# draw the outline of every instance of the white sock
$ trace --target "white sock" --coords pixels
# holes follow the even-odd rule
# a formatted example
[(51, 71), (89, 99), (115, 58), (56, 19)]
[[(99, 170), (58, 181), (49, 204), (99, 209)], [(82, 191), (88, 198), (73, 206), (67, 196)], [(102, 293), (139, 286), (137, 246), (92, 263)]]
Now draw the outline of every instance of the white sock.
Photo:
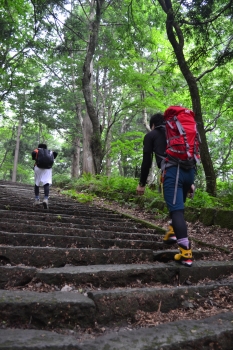
[(188, 250), (189, 248), (189, 241), (187, 237), (186, 238), (178, 239), (177, 240), (178, 245), (181, 245), (187, 248)]

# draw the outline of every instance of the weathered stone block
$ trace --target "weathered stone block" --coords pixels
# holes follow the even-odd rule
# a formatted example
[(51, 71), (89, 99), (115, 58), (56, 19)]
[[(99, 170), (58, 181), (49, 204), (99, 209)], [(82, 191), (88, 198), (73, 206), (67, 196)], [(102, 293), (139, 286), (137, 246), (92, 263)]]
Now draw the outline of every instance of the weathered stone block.
[(224, 228), (233, 229), (233, 216), (232, 211), (221, 210), (217, 210), (215, 216), (214, 221), (214, 225), (219, 225), (219, 226)]
[(199, 220), (200, 213), (200, 209), (198, 209), (190, 207), (186, 207), (185, 210), (185, 220), (189, 221), (190, 222), (194, 222), (198, 220)]
[(213, 208), (202, 208), (200, 212), (200, 217), (199, 219), (204, 225), (209, 226), (213, 225), (214, 223), (214, 219), (216, 212), (217, 211)]

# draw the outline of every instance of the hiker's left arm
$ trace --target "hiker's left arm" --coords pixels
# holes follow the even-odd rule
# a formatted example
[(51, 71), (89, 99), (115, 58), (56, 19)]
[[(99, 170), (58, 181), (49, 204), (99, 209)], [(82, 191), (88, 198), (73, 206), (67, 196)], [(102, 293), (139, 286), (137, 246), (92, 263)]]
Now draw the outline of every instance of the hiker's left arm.
[(36, 158), (36, 152), (34, 150), (32, 153), (32, 160), (35, 160)]

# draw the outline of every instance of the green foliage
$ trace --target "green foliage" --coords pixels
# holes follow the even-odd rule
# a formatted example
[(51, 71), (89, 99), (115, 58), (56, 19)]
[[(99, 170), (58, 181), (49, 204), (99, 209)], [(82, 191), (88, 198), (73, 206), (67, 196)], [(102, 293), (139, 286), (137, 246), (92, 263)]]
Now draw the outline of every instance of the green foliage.
[[(157, 189), (151, 190), (147, 185), (144, 196), (138, 196), (136, 193), (136, 188), (138, 184), (138, 180), (131, 178), (127, 178), (119, 176), (110, 177), (99, 175), (84, 174), (83, 176), (78, 179), (72, 180), (64, 176), (55, 177), (53, 182), (56, 186), (65, 189), (61, 192), (82, 203), (91, 202), (97, 196), (106, 200), (114, 201), (132, 208), (140, 207), (153, 213), (158, 218), (165, 218), (168, 214), (167, 208), (161, 193)], [(196, 189), (194, 198), (192, 199), (187, 198), (185, 205), (190, 207), (199, 208), (213, 208), (227, 210), (233, 210), (233, 185), (226, 190), (224, 185), (218, 187), (219, 188), (217, 197), (213, 197), (201, 189)]]
[[(128, 183), (118, 180), (93, 178), (88, 174), (84, 174), (81, 180), (70, 180), (69, 176), (74, 152), (77, 147), (75, 136), (79, 139), (82, 150), (82, 120), (86, 113), (85, 102), (83, 98), (81, 84), (82, 72), (90, 26), (86, 13), (92, 13), (90, 6), (92, 2), (72, 2), (72, 11), (67, 11), (61, 0), (50, 0), (34, 6), (31, 1), (0, 0), (0, 31), (1, 51), (0, 55), (1, 89), (0, 97), (5, 102), (0, 102), (1, 119), (0, 140), (0, 179), (11, 179), (14, 157), (17, 121), (21, 112), (24, 119), (21, 138), (17, 181), (32, 182), (30, 151), (40, 142), (48, 142), (49, 147), (60, 151), (53, 170), (55, 183), (62, 186), (84, 186), (85, 190), (90, 190), (86, 185), (88, 181), (93, 189), (105, 191), (107, 196), (119, 198), (133, 202), (134, 189), (126, 195)], [(135, 176), (135, 169), (140, 166), (142, 155), (142, 141), (146, 131), (143, 118), (158, 110), (162, 111), (170, 104), (182, 104), (191, 108), (190, 92), (174, 57), (174, 53), (165, 33), (166, 15), (158, 3), (147, 0), (130, 1), (110, 1), (101, 14), (101, 25), (93, 63), (93, 98), (102, 130), (103, 148), (107, 148), (107, 134), (111, 148), (103, 160), (103, 174), (107, 161), (107, 157), (111, 158), (111, 173), (127, 176)], [(232, 75), (231, 4), (227, 11), (223, 11), (227, 1), (194, 1), (172, 1), (177, 21), (181, 26), (185, 41), (184, 53), (193, 74), (198, 80), (205, 128), (212, 160), (219, 179), (226, 181), (226, 188), (219, 188), (220, 192), (228, 201), (232, 200), (229, 183), (232, 179), (233, 155), (232, 151), (233, 139)], [(206, 198), (197, 192), (192, 204), (215, 205), (211, 198)], [(197, 180), (199, 188), (205, 189), (205, 180), (201, 173)], [(61, 12), (64, 19), (62, 22), (55, 20)], [(80, 171), (82, 171), (82, 151), (80, 157)], [(151, 194), (147, 188), (145, 197)], [(209, 25), (204, 24), (207, 17)]]
[(232, 179), (229, 181), (219, 181), (218, 179), (217, 186), (218, 190), (217, 194), (217, 198), (222, 204), (224, 208), (231, 210), (233, 209), (233, 186)]
[(218, 189), (218, 193), (216, 198), (211, 196), (206, 192), (198, 188), (195, 192), (194, 198), (192, 199), (187, 198), (186, 202), (186, 206), (198, 208), (213, 208), (227, 210), (233, 210), (233, 187), (226, 192)]
[(71, 188), (75, 186), (75, 184), (76, 180), (72, 181), (70, 177), (71, 176), (60, 174), (54, 174), (53, 177), (53, 185), (60, 188)]
[(70, 190), (66, 190), (61, 192), (61, 193), (66, 195), (76, 200), (81, 203), (87, 203), (92, 202), (95, 197), (96, 196), (92, 194), (82, 193), (77, 193), (76, 190), (72, 189)]
[[(113, 200), (117, 201), (122, 204), (126, 204), (131, 207), (137, 206), (138, 201), (139, 197), (136, 193), (136, 188), (138, 184), (138, 180), (131, 178), (127, 178), (119, 176), (110, 177), (99, 175), (84, 174), (81, 178), (74, 180), (61, 179), (55, 178), (53, 182), (57, 186), (64, 188), (66, 190), (66, 194), (81, 201), (81, 200), (86, 198), (91, 201), (95, 197), (93, 196), (103, 197), (108, 200)], [(143, 206), (148, 207), (148, 209), (150, 204), (156, 198), (162, 201), (161, 194), (156, 191), (153, 191), (146, 187), (145, 196), (141, 197), (147, 200), (143, 201)]]
[(198, 188), (195, 192), (194, 198), (192, 199), (187, 198), (186, 203), (187, 207), (188, 206), (199, 208), (212, 208), (216, 206), (217, 202), (215, 197), (211, 197), (210, 195), (203, 191), (199, 189)]

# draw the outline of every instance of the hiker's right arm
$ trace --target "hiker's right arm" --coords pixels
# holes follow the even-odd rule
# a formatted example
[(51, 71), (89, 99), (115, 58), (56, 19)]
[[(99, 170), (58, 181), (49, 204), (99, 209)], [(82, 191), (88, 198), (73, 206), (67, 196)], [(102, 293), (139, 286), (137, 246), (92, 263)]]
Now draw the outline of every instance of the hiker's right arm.
[(145, 191), (146, 183), (149, 172), (149, 170), (151, 166), (152, 161), (152, 157), (151, 154), (147, 153), (143, 153), (143, 162), (142, 160), (141, 170), (140, 181), (138, 185), (136, 190), (137, 194), (142, 195), (143, 195)]
[(57, 152), (53, 151), (54, 160), (55, 158), (56, 160), (56, 158), (58, 154)]
[(192, 199), (193, 199), (195, 191), (195, 186), (196, 185), (192, 184), (188, 193), (188, 197)]
[(166, 157), (166, 152), (165, 154), (166, 148), (166, 139), (165, 130), (164, 128), (160, 128), (156, 130), (155, 129), (154, 146), (154, 150), (156, 157), (156, 162), (159, 169), (161, 168), (161, 164), (163, 159)]
[(152, 163), (152, 154), (147, 152), (143, 152), (143, 159), (141, 167), (140, 184), (143, 188), (146, 184), (147, 178), (149, 174), (149, 171), (151, 167)]
[(141, 166), (141, 167), (140, 184), (139, 182), (140, 187), (145, 187), (149, 171), (152, 165), (153, 153), (153, 145), (151, 135), (150, 133), (149, 133), (145, 135), (143, 143), (143, 158)]

